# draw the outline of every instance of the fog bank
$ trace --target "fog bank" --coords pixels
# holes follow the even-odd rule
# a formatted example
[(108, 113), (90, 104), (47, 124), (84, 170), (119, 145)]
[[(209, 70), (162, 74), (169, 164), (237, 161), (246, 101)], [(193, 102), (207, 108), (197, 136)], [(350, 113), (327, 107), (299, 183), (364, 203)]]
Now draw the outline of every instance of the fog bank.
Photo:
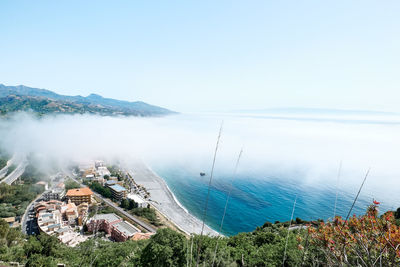
[[(387, 187), (399, 185), (400, 166), (397, 161), (400, 148), (400, 126), (398, 120), (383, 120), (379, 123), (366, 123), (354, 121), (346, 122), (345, 118), (313, 121), (308, 120), (278, 119), (273, 118), (224, 115), (177, 115), (159, 118), (115, 117), (104, 117), (89, 115), (69, 115), (49, 116), (39, 119), (27, 113), (19, 113), (10, 118), (0, 120), (0, 145), (11, 154), (33, 154), (40, 159), (42, 165), (55, 164), (65, 165), (72, 161), (77, 162), (90, 159), (121, 160), (128, 163), (138, 157), (152, 165), (175, 164), (208, 171), (210, 167), (220, 124), (224, 121), (220, 148), (218, 154), (216, 172), (232, 172), (236, 158), (242, 146), (244, 150), (240, 171), (261, 173), (265, 172), (266, 176), (282, 179), (298, 179), (300, 183), (319, 184), (325, 182), (334, 183), (339, 163), (343, 161), (343, 172), (342, 183), (359, 184), (367, 168), (371, 167), (370, 186), (375, 185), (382, 186), (382, 180)], [(282, 173), (288, 174), (283, 177)]]

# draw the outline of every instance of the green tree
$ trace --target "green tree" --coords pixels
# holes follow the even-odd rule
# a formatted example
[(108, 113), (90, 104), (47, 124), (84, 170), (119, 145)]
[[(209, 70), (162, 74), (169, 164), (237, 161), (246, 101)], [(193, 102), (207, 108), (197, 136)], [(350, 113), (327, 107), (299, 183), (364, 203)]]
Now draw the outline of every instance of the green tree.
[(9, 229), (9, 225), (8, 224), (5, 220), (1, 219), (0, 220), (0, 238), (3, 239), (6, 237)]
[(186, 240), (183, 235), (168, 228), (158, 230), (157, 234), (152, 237), (149, 244), (143, 249), (141, 260), (142, 266), (184, 266), (186, 263)]
[(56, 262), (55, 261), (52, 257), (48, 257), (44, 255), (36, 254), (35, 254), (30, 257), (29, 257), (27, 262), (26, 265), (28, 267), (49, 267), (56, 266)]
[(73, 189), (80, 188), (80, 184), (71, 179), (68, 179), (65, 183), (65, 189), (68, 190)]
[(122, 199), (121, 202), (120, 207), (124, 208), (125, 209), (129, 208), (129, 201), (126, 199)]
[(129, 208), (127, 209), (131, 210), (135, 208), (138, 208), (138, 202), (137, 204), (134, 200), (130, 199), (129, 200)]
[(41, 253), (47, 256), (55, 256), (59, 255), (60, 249), (60, 245), (61, 245), (59, 241), (56, 237), (47, 235), (48, 234), (41, 234), (37, 237), (40, 242), (42, 246), (42, 250)]
[(39, 254), (42, 252), (43, 248), (42, 244), (41, 243), (36, 237), (32, 236), (30, 236), (27, 242), (25, 242), (23, 246), (25, 253), (26, 254), (28, 258), (34, 254)]

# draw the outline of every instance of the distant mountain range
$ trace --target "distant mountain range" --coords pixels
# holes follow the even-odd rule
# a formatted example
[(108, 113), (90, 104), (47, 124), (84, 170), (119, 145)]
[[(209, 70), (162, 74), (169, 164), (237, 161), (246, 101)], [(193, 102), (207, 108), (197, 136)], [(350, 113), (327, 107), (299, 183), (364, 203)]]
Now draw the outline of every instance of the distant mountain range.
[(132, 102), (106, 98), (96, 94), (92, 94), (86, 97), (80, 96), (68, 96), (58, 94), (49, 90), (28, 87), (23, 85), (15, 86), (7, 86), (0, 83), (0, 114), (4, 115), (12, 112), (21, 111), (32, 111), (41, 115), (51, 113), (72, 114), (77, 113), (82, 114), (86, 113), (110, 116), (122, 115), (127, 116), (159, 116), (177, 113), (161, 107), (155, 106), (139, 101)]

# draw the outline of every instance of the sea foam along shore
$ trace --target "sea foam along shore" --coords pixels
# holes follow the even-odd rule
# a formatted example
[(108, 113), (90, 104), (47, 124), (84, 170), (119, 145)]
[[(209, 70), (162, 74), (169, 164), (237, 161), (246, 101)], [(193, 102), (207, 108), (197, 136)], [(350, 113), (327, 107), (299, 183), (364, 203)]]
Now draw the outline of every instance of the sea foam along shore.
[[(202, 222), (196, 217), (191, 214), (181, 205), (167, 185), (165, 181), (148, 167), (147, 165), (140, 161), (136, 161), (132, 166), (132, 170), (130, 172), (137, 184), (144, 186), (151, 195), (151, 203), (155, 208), (176, 225), (179, 229), (188, 234), (193, 233), (200, 234), (202, 226)], [(215, 236), (220, 234), (216, 231), (205, 225), (204, 230), (204, 234)]]

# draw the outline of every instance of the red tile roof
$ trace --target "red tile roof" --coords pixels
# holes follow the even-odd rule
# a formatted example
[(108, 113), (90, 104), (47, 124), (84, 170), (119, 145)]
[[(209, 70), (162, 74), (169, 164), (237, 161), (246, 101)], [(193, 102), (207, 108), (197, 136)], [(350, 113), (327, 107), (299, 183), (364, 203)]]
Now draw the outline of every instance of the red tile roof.
[(67, 194), (66, 195), (67, 197), (72, 196), (81, 196), (92, 195), (93, 193), (90, 189), (89, 187), (83, 187), (85, 188), (72, 189), (68, 190)]

